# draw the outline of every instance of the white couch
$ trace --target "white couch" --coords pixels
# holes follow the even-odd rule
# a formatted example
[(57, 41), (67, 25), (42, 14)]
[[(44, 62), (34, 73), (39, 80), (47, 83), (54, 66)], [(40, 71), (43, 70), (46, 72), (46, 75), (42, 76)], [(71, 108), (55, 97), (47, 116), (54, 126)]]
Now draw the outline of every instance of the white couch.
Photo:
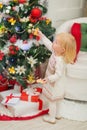
[(61, 32), (70, 32), (71, 26), (74, 25), (72, 24), (76, 22), (79, 23), (87, 23), (87, 17), (82, 17), (80, 18), (72, 19), (65, 22), (57, 28), (56, 33), (57, 34)]
[[(64, 81), (61, 85), (64, 84), (65, 86), (65, 98), (62, 103), (61, 106), (60, 112), (63, 117), (70, 119), (83, 121), (87, 121), (87, 52), (84, 52), (80, 51), (78, 55), (77, 60), (74, 65), (67, 65), (67, 68), (66, 77)], [(77, 22), (75, 23), (87, 23), (87, 17), (83, 17), (81, 18), (73, 19), (65, 22), (61, 25), (59, 26), (61, 27), (58, 27), (56, 32), (57, 34), (63, 32), (69, 32), (70, 34), (70, 30), (73, 24), (73, 23)]]

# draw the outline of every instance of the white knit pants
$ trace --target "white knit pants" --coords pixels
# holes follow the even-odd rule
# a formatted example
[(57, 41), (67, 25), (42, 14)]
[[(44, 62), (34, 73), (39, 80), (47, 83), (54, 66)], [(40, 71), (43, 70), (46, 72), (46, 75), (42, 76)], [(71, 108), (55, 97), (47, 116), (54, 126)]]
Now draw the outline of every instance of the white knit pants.
[(49, 101), (49, 114), (51, 118), (54, 118), (62, 116), (60, 114), (60, 112), (61, 100), (57, 100), (59, 101)]

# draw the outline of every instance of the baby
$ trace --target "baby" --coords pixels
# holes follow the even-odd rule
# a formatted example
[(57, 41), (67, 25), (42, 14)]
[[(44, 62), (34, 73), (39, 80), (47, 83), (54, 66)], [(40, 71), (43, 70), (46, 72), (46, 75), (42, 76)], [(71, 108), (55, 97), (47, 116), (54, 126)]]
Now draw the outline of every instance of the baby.
[[(62, 79), (64, 78), (65, 72), (66, 64), (71, 63), (73, 63), (76, 56), (76, 43), (75, 39), (71, 34), (67, 33), (61, 33), (57, 35), (53, 43), (47, 38), (46, 37), (45, 35), (40, 32), (41, 40), (41, 41), (52, 53), (51, 57), (49, 59), (48, 67), (47, 67), (45, 79), (43, 79), (43, 84), (44, 82), (43, 89), (43, 93), (46, 98), (47, 98), (49, 105), (49, 114), (44, 116), (43, 119), (45, 121), (51, 123), (56, 123), (56, 119), (59, 119), (60, 117), (59, 110), (60, 104), (64, 97), (64, 86), (61, 86)], [(67, 84), (68, 86), (68, 83)]]

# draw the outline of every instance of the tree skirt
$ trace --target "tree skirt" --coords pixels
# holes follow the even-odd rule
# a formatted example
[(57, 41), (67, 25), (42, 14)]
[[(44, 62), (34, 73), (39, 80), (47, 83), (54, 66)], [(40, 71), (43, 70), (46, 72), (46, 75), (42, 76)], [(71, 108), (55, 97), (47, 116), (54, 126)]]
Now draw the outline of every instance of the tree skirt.
[(29, 120), (34, 118), (48, 113), (48, 109), (44, 110), (38, 111), (31, 115), (31, 114), (24, 116), (13, 116), (13, 115), (7, 108), (7, 107), (1, 104), (0, 105), (0, 121), (5, 121), (18, 120)]
[(17, 120), (15, 121), (20, 120), (29, 120), (34, 118), (48, 113), (48, 110), (44, 110), (40, 112), (35, 115), (31, 116), (19, 117), (13, 117), (6, 115), (0, 115), (0, 121), (6, 121)]
[[(23, 98), (23, 94), (26, 92), (22, 93), (18, 92), (13, 89), (12, 90), (8, 90), (3, 92), (0, 92), (0, 103), (1, 101), (0, 106), (0, 120), (4, 121), (8, 120), (6, 121), (10, 120), (8, 121), (13, 120), (29, 120), (34, 118), (48, 113), (48, 104), (44, 99), (43, 95), (41, 94), (40, 93), (39, 98), (36, 97), (38, 97), (37, 95), (33, 95), (33, 99), (32, 96), (29, 96), (30, 94), (31, 89), (28, 90), (30, 91), (27, 90), (28, 93), (29, 91), (28, 100), (24, 101), (26, 100), (22, 100), (18, 97), (21, 97), (22, 95), (22, 99), (25, 98), (26, 96), (25, 94)], [(16, 101), (17, 99), (17, 103)]]

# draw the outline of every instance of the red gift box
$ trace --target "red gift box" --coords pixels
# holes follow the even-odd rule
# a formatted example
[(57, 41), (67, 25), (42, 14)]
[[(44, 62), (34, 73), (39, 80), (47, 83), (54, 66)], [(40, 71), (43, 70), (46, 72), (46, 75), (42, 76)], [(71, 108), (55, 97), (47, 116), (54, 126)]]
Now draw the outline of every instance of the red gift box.
[(20, 99), (24, 101), (28, 101), (28, 94), (25, 93), (27, 92), (22, 92), (20, 98)]
[(40, 98), (36, 95), (30, 95), (25, 92), (22, 92), (20, 98), (21, 100), (26, 101), (34, 102), (38, 102), (38, 98)]
[(30, 98), (31, 102), (38, 102), (39, 97), (36, 95), (35, 96), (31, 96)]
[(22, 91), (20, 98), (20, 100), (33, 102), (38, 102), (39, 104), (38, 109), (41, 110), (43, 105), (43, 101), (40, 99), (38, 95), (30, 95), (25, 92)]

